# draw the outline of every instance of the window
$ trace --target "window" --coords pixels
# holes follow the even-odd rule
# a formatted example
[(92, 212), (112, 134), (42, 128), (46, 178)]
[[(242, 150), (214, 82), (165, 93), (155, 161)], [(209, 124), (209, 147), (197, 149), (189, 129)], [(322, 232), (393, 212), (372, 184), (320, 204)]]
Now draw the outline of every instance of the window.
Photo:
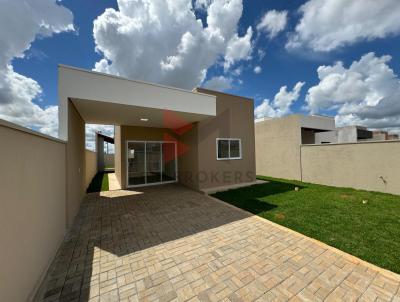
[(241, 159), (241, 140), (239, 139), (221, 138), (217, 138), (217, 159), (220, 160)]

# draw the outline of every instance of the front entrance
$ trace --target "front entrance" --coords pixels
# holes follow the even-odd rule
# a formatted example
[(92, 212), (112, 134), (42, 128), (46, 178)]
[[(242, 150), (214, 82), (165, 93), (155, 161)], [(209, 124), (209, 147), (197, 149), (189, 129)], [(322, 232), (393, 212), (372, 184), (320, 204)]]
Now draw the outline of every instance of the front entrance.
[(176, 142), (170, 141), (127, 141), (127, 187), (133, 187), (147, 185), (176, 182), (177, 180), (177, 157)]

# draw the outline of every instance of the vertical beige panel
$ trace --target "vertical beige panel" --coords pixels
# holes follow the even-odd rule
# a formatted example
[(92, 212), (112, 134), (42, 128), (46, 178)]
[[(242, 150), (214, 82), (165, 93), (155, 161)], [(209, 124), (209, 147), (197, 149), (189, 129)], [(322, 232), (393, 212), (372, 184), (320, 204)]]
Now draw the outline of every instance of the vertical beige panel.
[(25, 131), (17, 126), (15, 128), (0, 121), (0, 140), (2, 144), (0, 150), (0, 265), (0, 301), (27, 301), (33, 294), (54, 256), (65, 233), (65, 198), (66, 194), (65, 143), (33, 134), (29, 130)]
[(292, 115), (285, 118), (271, 119), (255, 123), (256, 160), (257, 170), (257, 174), (267, 176), (289, 179), (301, 180), (300, 159), (301, 129), (298, 115)]
[(197, 177), (199, 169), (198, 138), (198, 123), (195, 123), (190, 126), (185, 128), (178, 137), (179, 142), (178, 155), (178, 174), (179, 182), (184, 185), (193, 189), (199, 190), (199, 185), (196, 177)]
[(96, 175), (97, 171), (97, 153), (89, 150), (85, 150), (85, 166), (86, 164), (85, 173), (85, 188), (87, 189), (93, 178)]
[(70, 227), (78, 211), (86, 190), (85, 185), (85, 123), (70, 100), (68, 102), (68, 133), (67, 152), (66, 156), (67, 160), (67, 201), (66, 205), (67, 215), (67, 227)]
[(116, 177), (122, 188), (122, 172), (121, 168), (122, 162), (122, 153), (123, 151), (121, 147), (122, 147), (121, 136), (121, 126), (116, 125), (115, 128), (114, 140), (115, 152), (114, 158), (115, 162), (114, 163), (115, 167), (115, 171)]

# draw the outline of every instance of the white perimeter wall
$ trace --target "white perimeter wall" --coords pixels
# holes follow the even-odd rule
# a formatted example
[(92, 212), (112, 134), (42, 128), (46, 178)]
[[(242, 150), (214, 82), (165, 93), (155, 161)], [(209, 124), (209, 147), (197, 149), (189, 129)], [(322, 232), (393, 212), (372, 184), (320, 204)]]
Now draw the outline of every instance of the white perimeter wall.
[(0, 138), (1, 142), (0, 155), (0, 277), (0, 301), (9, 301), (16, 302), (29, 300), (33, 295), (52, 260), (62, 240), (66, 230), (66, 165), (65, 158), (66, 146), (63, 142), (34, 133), (26, 129), (0, 120)]

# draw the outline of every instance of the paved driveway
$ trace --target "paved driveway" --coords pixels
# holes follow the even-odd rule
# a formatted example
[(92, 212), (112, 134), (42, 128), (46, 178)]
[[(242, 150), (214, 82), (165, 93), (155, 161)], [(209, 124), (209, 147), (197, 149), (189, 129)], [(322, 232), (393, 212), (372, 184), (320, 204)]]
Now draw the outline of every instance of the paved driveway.
[(48, 274), (44, 287), (44, 301), (250, 301), (325, 300), (400, 301), (399, 283), (400, 277), (394, 274), (387, 274), (354, 258), (284, 228), (178, 185), (165, 185), (137, 191), (118, 191), (88, 195), (82, 206), (71, 232), (63, 244)]

